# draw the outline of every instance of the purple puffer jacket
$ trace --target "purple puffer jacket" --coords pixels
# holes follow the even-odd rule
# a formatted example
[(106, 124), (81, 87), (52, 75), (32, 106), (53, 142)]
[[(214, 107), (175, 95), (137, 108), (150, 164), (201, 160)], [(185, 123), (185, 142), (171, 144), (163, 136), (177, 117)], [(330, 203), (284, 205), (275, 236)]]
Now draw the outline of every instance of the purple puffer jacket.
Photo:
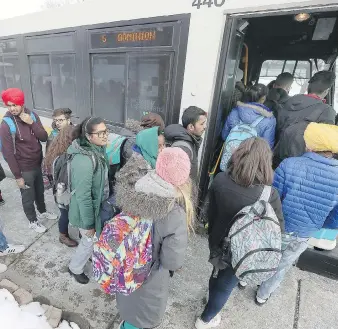
[(236, 107), (232, 110), (227, 119), (222, 131), (222, 137), (225, 142), (232, 128), (241, 123), (250, 124), (254, 122), (259, 116), (266, 117), (258, 124), (257, 128), (258, 136), (266, 140), (269, 144), (272, 149), (274, 146), (275, 138), (276, 120), (271, 110), (267, 107), (262, 104), (258, 103), (246, 103), (238, 102)]

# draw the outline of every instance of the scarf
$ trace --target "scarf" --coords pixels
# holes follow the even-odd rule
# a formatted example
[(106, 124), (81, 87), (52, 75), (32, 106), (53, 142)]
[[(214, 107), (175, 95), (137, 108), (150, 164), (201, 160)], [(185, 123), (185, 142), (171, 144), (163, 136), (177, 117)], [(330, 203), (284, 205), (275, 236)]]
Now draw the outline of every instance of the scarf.
[(136, 137), (136, 144), (141, 152), (144, 158), (151, 166), (154, 170), (155, 167), (158, 154), (158, 133), (159, 127), (154, 127), (152, 128), (146, 129), (138, 133)]
[(109, 167), (108, 164), (108, 158), (105, 151), (106, 147), (104, 146), (98, 146), (89, 142), (87, 139), (88, 138), (80, 138), (79, 143), (82, 148), (87, 151), (93, 153), (96, 158), (103, 166), (104, 168), (105, 166)]

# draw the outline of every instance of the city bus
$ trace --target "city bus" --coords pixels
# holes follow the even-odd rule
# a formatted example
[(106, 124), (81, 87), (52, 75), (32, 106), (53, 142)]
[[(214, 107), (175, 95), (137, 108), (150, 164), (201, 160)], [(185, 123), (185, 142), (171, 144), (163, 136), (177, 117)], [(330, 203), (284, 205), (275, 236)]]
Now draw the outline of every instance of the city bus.
[[(110, 123), (123, 125), (127, 118), (136, 119), (149, 112), (159, 113), (167, 124), (178, 123), (185, 108), (192, 105), (198, 106), (208, 112), (208, 126), (200, 152), (199, 201), (202, 206), (212, 177), (217, 171), (217, 162), (220, 151), (220, 133), (225, 120), (231, 109), (231, 100), (239, 67), (244, 73), (244, 85), (259, 82), (267, 84), (283, 72), (291, 72), (296, 78), (291, 94), (305, 92), (307, 82), (314, 73), (322, 69), (336, 70), (335, 64), (338, 53), (338, 4), (328, 0), (259, 0), (255, 1), (215, 0), (127, 0), (122, 2), (106, 0), (89, 0), (81, 3), (0, 21), (0, 90), (17, 86), (25, 91), (27, 108), (33, 108), (43, 118), (49, 119), (53, 110), (62, 107), (71, 108), (77, 121), (89, 115), (103, 116)], [(333, 265), (324, 271), (338, 275), (338, 258), (335, 252), (316, 254), (316, 271), (320, 266), (320, 261), (327, 264), (326, 256)], [(327, 100), (334, 108), (337, 99), (334, 86)]]

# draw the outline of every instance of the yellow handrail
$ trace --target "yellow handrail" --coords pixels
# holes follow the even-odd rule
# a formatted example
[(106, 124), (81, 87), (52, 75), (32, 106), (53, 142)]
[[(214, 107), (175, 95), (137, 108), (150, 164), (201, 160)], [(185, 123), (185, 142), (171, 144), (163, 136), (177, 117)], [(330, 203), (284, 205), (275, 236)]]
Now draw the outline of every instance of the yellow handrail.
[(208, 173), (210, 175), (208, 176), (214, 175), (216, 171), (220, 161), (223, 153), (224, 146), (225, 142), (223, 145), (220, 153), (215, 166), (213, 169), (213, 171)]
[(247, 85), (248, 75), (248, 70), (249, 54), (249, 50), (248, 46), (244, 43), (243, 45), (244, 45), (246, 52), (245, 57), (244, 61), (245, 59), (245, 63), (244, 78), (244, 83), (245, 87)]

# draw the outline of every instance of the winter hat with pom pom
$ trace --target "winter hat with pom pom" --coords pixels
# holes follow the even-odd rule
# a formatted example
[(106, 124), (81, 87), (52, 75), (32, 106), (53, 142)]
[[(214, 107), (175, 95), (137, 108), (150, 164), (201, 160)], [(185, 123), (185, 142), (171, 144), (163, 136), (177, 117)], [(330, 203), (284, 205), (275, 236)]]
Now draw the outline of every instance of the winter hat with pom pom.
[(188, 181), (190, 173), (191, 167), (190, 159), (186, 153), (182, 149), (175, 147), (167, 148), (160, 152), (157, 159), (156, 166), (156, 171), (157, 175), (167, 182), (175, 186), (180, 186), (184, 184)]

